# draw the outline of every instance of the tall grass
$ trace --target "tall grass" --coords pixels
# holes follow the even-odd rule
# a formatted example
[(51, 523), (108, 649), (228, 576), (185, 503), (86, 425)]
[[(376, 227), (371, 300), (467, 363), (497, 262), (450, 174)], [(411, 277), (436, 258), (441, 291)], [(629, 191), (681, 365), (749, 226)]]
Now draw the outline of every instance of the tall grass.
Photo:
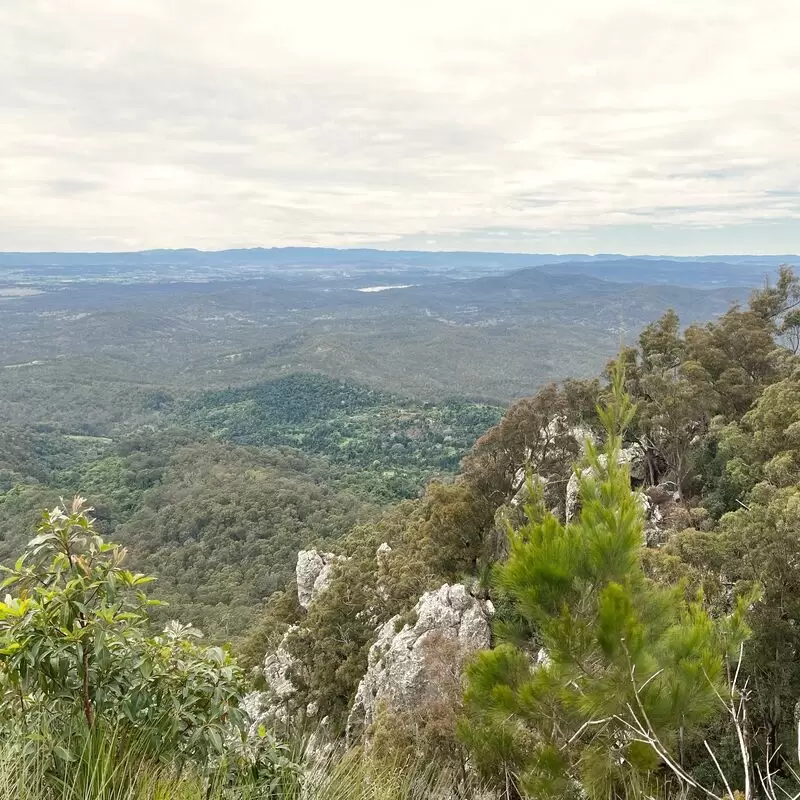
[(51, 743), (44, 738), (21, 740), (9, 739), (0, 744), (0, 800), (201, 800), (205, 800), (204, 787), (198, 776), (180, 773), (173, 767), (160, 765), (134, 745), (126, 748), (114, 733), (98, 732), (78, 740), (67, 734), (55, 757)]
[(190, 767), (159, 763), (134, 743), (122, 742), (114, 732), (97, 730), (79, 742), (73, 741), (69, 760), (54, 761), (50, 742), (8, 739), (0, 744), (0, 800), (444, 800), (470, 796), (456, 790), (457, 781), (448, 770), (429, 765), (399, 764), (379, 765), (357, 755), (332, 756), (308, 765), (301, 782), (277, 779), (262, 783), (245, 775), (232, 784), (215, 776), (207, 776)]
[(456, 797), (470, 797), (457, 791), (458, 781), (450, 770), (435, 764), (401, 763), (391, 765), (374, 763), (367, 759), (350, 754), (340, 758), (334, 757), (316, 765), (306, 772), (302, 793), (303, 799), (314, 800), (451, 800)]

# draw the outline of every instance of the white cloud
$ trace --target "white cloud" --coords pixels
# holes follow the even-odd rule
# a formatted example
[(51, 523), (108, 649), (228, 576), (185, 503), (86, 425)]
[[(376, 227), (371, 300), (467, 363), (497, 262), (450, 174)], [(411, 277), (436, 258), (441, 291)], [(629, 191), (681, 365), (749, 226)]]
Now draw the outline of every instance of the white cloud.
[(785, 250), (800, 232), (800, 5), (793, 0), (670, 0), (495, 1), (277, 0), (28, 0), (0, 5), (0, 247), (4, 249), (65, 249), (312, 244), (344, 246), (375, 243), (505, 249), (599, 249), (684, 252), (718, 245), (721, 238), (701, 231), (728, 231), (731, 249)]

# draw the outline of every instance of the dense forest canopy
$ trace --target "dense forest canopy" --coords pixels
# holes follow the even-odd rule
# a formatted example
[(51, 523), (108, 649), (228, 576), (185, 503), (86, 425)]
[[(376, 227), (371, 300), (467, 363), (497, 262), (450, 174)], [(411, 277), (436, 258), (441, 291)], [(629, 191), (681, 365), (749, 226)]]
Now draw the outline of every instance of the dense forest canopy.
[(247, 388), (202, 394), (172, 410), (160, 411), (161, 426), (115, 438), (68, 434), (44, 425), (4, 429), (0, 473), (0, 560), (7, 563), (17, 557), (41, 509), (77, 492), (91, 497), (100, 529), (129, 547), (133, 564), (160, 577), (155, 594), (170, 602), (170, 612), (222, 639), (238, 638), (249, 628), (262, 602), (292, 577), (297, 550), (309, 544), (337, 538), (385, 504), (417, 496), (428, 478), (453, 474), (469, 444), (500, 416), (500, 408), (458, 401), (425, 405), (317, 375), (297, 375)]

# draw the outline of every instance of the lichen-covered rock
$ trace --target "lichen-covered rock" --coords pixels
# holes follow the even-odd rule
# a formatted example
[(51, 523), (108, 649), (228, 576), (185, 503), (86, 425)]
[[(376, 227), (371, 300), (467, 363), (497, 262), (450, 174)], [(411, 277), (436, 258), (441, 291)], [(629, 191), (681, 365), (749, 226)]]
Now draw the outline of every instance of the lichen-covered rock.
[[(628, 464), (631, 481), (634, 486), (641, 486), (646, 480), (647, 471), (646, 456), (643, 449), (638, 445), (630, 446), (619, 451), (618, 464)], [(567, 486), (565, 509), (566, 522), (570, 522), (580, 509), (580, 478), (577, 472), (572, 474)], [(591, 477), (594, 473), (594, 467), (587, 467), (580, 473), (581, 477)], [(605, 465), (605, 454), (599, 456), (601, 464)]]
[(436, 699), (441, 682), (440, 670), (445, 669), (459, 673), (466, 658), (475, 652), (490, 647), (490, 617), (493, 611), (490, 603), (474, 598), (462, 584), (444, 584), (440, 589), (423, 594), (411, 614), (415, 621), (401, 626), (403, 618), (398, 615), (384, 624), (369, 652), (367, 671), (359, 685), (347, 723), (347, 739), (349, 744), (357, 743), (373, 723), (381, 706), (398, 712), (411, 711)]
[(331, 578), (333, 566), (341, 559), (336, 554), (321, 552), (314, 549), (299, 551), (297, 559), (296, 570), (297, 594), (299, 604), (305, 609), (328, 587)]
[(387, 542), (383, 542), (376, 550), (376, 559), (379, 567), (385, 567), (388, 563), (388, 558), (392, 552), (392, 548)]
[(383, 542), (376, 550), (376, 588), (378, 597), (385, 601), (388, 600), (389, 594), (386, 583), (386, 579), (391, 567), (391, 562), (392, 548), (387, 542)]
[(284, 635), (276, 649), (265, 656), (262, 667), (262, 672), (266, 685), (264, 690), (247, 694), (243, 699), (243, 707), (252, 724), (252, 732), (255, 733), (260, 725), (270, 728), (288, 722), (291, 714), (290, 708), (296, 689), (290, 678), (291, 671), (295, 662), (287, 647), (288, 637), (297, 630), (297, 626), (291, 626)]

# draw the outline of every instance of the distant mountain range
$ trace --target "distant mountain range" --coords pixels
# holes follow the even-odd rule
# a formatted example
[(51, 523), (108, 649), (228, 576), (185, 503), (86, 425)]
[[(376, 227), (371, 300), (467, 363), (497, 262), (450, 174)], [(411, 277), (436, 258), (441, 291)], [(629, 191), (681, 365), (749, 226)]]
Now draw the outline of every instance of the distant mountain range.
[(0, 253), (0, 281), (97, 280), (108, 281), (230, 279), (278, 273), (286, 276), (315, 274), (319, 277), (397, 276), (444, 275), (460, 278), (468, 278), (539, 266), (546, 272), (582, 274), (619, 282), (674, 284), (690, 286), (752, 286), (782, 263), (800, 263), (800, 257), (793, 255), (754, 255), (740, 254), (691, 257), (625, 256), (618, 254), (541, 254), (411, 251), (288, 247), (284, 248), (257, 248), (210, 251), (187, 249), (108, 253)]

